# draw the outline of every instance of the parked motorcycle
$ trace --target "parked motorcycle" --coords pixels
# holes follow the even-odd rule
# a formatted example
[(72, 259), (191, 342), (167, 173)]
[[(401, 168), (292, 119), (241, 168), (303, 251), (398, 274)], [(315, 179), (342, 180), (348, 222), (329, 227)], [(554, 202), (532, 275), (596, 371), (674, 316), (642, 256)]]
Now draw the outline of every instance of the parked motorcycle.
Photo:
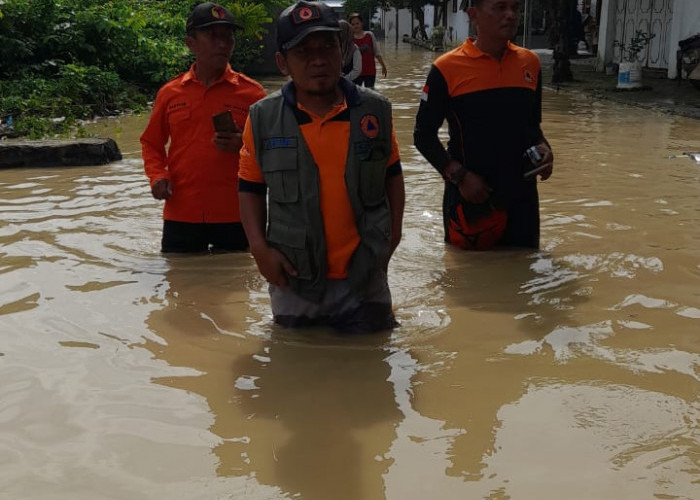
[(677, 57), (678, 79), (687, 79), (695, 88), (700, 89), (700, 33), (679, 41), (679, 49), (677, 52)]

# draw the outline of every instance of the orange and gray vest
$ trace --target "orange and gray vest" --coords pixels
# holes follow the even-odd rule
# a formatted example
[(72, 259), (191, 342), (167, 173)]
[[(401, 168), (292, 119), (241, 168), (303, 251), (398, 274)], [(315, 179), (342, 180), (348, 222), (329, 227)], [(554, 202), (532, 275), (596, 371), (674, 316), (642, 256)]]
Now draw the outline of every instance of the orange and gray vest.
[[(292, 83), (249, 108), (256, 158), (268, 187), (268, 220), (266, 237), (269, 244), (282, 252), (297, 271), (297, 276), (289, 278), (292, 289), (299, 295), (313, 302), (321, 302), (326, 288), (327, 259), (323, 220), (321, 211), (318, 168), (299, 128), (295, 114), (296, 104)], [(350, 143), (346, 162), (345, 181), (360, 240), (348, 266), (348, 280), (356, 293), (361, 296), (364, 288), (388, 261), (390, 252), (391, 217), (385, 186), (387, 162), (391, 152), (391, 106), (385, 98), (343, 80), (341, 86), (345, 92), (350, 118)], [(362, 130), (361, 120), (368, 114), (377, 117), (379, 124), (377, 137), (369, 138)]]

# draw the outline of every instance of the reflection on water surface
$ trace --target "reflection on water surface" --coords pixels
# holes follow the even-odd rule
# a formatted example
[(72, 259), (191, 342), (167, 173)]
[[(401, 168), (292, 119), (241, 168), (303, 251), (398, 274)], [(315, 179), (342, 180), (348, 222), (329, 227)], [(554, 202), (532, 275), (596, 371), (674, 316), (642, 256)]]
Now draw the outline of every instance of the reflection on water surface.
[[(462, 253), (442, 244), (440, 180), (410, 144), (419, 95), (432, 55), (419, 49), (386, 47), (392, 77), (377, 86), (392, 100), (407, 184), (406, 234), (389, 271), (400, 328), (386, 336), (339, 337), (328, 331), (285, 332), (271, 326), (265, 285), (248, 254), (165, 258), (159, 254), (160, 205), (150, 198), (139, 155), (138, 137), (147, 118), (132, 117), (100, 123), (96, 128), (116, 138), (126, 159), (104, 167), (4, 170), (0, 179), (0, 336), (0, 490), (10, 498), (344, 499), (638, 499), (699, 497), (698, 322), (700, 318), (700, 169), (693, 163), (668, 156), (700, 149), (698, 122), (592, 100), (584, 95), (545, 91), (544, 128), (556, 151), (556, 174), (542, 186), (543, 248), (538, 252)], [(278, 87), (280, 79), (264, 81), (269, 90)]]

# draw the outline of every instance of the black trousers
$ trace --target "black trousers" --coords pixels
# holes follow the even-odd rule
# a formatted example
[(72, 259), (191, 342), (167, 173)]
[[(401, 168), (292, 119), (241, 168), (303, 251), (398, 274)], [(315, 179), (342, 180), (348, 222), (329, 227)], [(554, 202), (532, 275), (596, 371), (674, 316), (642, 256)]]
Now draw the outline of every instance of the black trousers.
[(359, 75), (353, 82), (359, 86), (362, 86), (364, 83), (364, 87), (373, 89), (375, 85), (376, 75)]
[(209, 251), (216, 252), (223, 252), (242, 251), (248, 249), (248, 242), (241, 223), (192, 223), (164, 220), (161, 252), (166, 253), (197, 253)]

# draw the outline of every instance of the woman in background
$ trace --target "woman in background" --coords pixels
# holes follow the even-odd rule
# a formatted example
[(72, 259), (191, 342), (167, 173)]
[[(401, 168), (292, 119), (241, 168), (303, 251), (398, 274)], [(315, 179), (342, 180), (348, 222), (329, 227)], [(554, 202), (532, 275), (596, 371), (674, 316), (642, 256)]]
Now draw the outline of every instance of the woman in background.
[(359, 77), (354, 80), (355, 83), (370, 88), (374, 88), (376, 77), (376, 72), (375, 59), (380, 63), (382, 70), (382, 76), (386, 77), (387, 73), (387, 69), (381, 54), (374, 34), (370, 31), (365, 31), (363, 26), (361, 14), (357, 13), (351, 13), (348, 19), (353, 31), (353, 40), (359, 49), (362, 59), (362, 69)]

